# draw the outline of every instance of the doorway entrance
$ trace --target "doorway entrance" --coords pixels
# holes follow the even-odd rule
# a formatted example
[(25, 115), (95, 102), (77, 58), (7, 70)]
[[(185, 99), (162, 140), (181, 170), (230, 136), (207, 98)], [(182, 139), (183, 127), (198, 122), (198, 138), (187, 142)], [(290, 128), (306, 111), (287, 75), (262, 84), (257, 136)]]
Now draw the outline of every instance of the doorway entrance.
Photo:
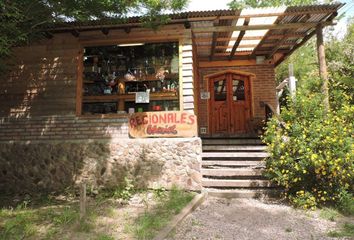
[(251, 99), (250, 76), (241, 74), (233, 71), (228, 72), (224, 72), (220, 74), (214, 74), (209, 79), (209, 89), (210, 93), (209, 106), (209, 124), (212, 137), (213, 136), (220, 136), (220, 137), (241, 135), (248, 133), (250, 129), (251, 107)]

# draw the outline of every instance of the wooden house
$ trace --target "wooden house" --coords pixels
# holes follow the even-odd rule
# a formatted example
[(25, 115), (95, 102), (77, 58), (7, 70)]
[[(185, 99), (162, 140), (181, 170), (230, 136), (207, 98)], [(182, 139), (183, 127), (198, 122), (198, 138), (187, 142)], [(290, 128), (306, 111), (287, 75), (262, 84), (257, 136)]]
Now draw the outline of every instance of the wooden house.
[[(173, 150), (171, 154), (176, 155), (180, 146), (194, 149), (194, 153), (188, 152), (175, 160), (188, 155), (195, 159), (194, 166), (182, 164), (183, 168), (192, 170), (181, 177), (173, 175), (176, 169), (164, 163), (157, 166), (153, 175), (150, 186), (169, 186), (174, 183), (190, 189), (200, 189), (202, 185), (201, 156), (201, 138), (231, 138), (256, 136), (266, 116), (266, 105), (276, 109), (276, 95), (275, 68), (296, 50), (316, 34), (321, 35), (323, 27), (332, 25), (341, 4), (302, 6), (256, 9), (185, 12), (169, 15), (171, 21), (155, 30), (144, 28), (139, 17), (55, 24), (45, 30), (47, 38), (29, 46), (16, 48), (12, 72), (0, 78), (0, 136), (2, 156), (0, 160), (0, 187), (6, 189), (10, 183), (18, 183), (26, 188), (55, 189), (78, 181), (76, 171), (84, 169), (75, 165), (68, 169), (62, 165), (56, 166), (61, 159), (58, 152), (54, 154), (53, 150), (61, 144), (71, 142), (81, 148), (83, 142), (107, 141), (110, 158), (129, 155), (124, 164), (132, 158), (141, 158), (141, 154), (149, 155), (149, 149), (143, 151), (138, 146), (153, 144), (161, 147), (169, 145)], [(139, 129), (146, 134), (137, 136), (158, 138), (135, 139), (129, 134), (130, 116), (148, 113), (153, 115), (142, 118), (142, 125), (156, 118), (157, 127), (151, 127), (148, 135), (145, 128)], [(117, 173), (113, 171), (114, 162), (97, 170), (103, 182), (108, 182)], [(38, 159), (26, 160), (28, 154), (38, 151), (43, 154), (36, 155)], [(21, 164), (37, 166), (37, 170), (24, 169)], [(59, 147), (57, 151), (75, 151), (75, 149)], [(184, 126), (174, 129), (170, 127), (171, 123)], [(160, 174), (163, 168), (166, 173), (170, 167), (172, 173)], [(26, 182), (20, 175), (28, 176)], [(62, 180), (69, 175), (71, 180)], [(187, 137), (183, 139), (165, 137)], [(45, 175), (50, 180), (43, 180)], [(163, 151), (169, 151), (167, 146)], [(112, 143), (120, 145), (114, 147)]]

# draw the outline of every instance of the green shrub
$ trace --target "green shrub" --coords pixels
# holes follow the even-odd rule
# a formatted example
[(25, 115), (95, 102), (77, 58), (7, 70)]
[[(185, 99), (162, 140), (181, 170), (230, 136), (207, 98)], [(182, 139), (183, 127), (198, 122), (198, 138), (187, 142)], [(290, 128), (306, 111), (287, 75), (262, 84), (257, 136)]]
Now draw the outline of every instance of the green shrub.
[(343, 214), (348, 215), (354, 215), (354, 199), (353, 194), (350, 193), (344, 190), (342, 190), (339, 194), (339, 198), (338, 200), (337, 207)]
[(336, 110), (325, 113), (322, 103), (322, 94), (317, 90), (320, 89), (318, 82), (314, 81), (312, 83), (298, 90), (296, 98), (292, 101), (289, 100), (289, 106), (281, 111), (281, 125), (279, 119), (273, 118), (268, 122), (266, 131), (263, 140), (267, 145), (270, 156), (266, 162), (267, 169), (265, 174), (279, 185), (285, 189), (285, 193), (289, 200), (296, 206), (306, 208), (315, 208), (318, 204), (339, 203), (343, 192), (349, 192), (353, 191), (354, 178), (354, 147), (353, 140), (354, 106), (344, 101)]

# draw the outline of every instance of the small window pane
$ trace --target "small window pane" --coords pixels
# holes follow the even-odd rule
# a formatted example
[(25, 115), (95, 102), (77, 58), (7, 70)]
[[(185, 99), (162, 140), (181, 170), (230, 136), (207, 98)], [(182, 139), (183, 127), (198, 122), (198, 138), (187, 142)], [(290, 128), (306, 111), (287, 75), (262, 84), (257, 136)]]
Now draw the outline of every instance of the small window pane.
[(217, 101), (226, 101), (227, 96), (226, 81), (227, 80), (219, 80), (214, 82), (214, 100)]
[(245, 100), (245, 92), (244, 81), (240, 80), (233, 80), (233, 100), (236, 101)]

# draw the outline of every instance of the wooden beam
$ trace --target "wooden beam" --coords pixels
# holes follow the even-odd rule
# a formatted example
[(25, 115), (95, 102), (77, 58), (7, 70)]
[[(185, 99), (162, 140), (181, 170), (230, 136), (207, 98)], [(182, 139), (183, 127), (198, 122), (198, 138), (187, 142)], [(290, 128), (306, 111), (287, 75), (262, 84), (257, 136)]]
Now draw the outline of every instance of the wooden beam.
[[(217, 42), (218, 33), (217, 32), (213, 32), (212, 41), (211, 50), (210, 57), (210, 61), (214, 60), (213, 59), (214, 53), (215, 53), (215, 49)], [(216, 19), (213, 24), (214, 26), (218, 26), (219, 24), (219, 19)]]
[[(277, 43), (271, 51), (267, 56), (266, 59), (268, 60), (272, 58), (273, 56), (278, 50), (285, 42), (288, 38), (287, 35), (293, 30), (286, 30), (284, 34), (284, 37), (279, 41)], [(306, 22), (311, 17), (308, 13), (307, 15), (303, 15), (295, 18), (296, 21), (299, 22)], [(295, 45), (294, 43), (293, 45)]]
[[(291, 38), (302, 38), (306, 36), (306, 34), (292, 33), (291, 34), (287, 34), (286, 37)], [(229, 38), (225, 37), (219, 37), (218, 39), (217, 37), (217, 42), (232, 41), (237, 40), (237, 37), (233, 37)], [(198, 43), (207, 42), (211, 42), (212, 40), (212, 38), (208, 37), (200, 37), (195, 40)], [(245, 36), (244, 35), (243, 40), (260, 40), (265, 36)], [(275, 35), (270, 35), (266, 38), (269, 39), (280, 39), (286, 36), (282, 34), (273, 34)]]
[(240, 66), (247, 66), (256, 65), (256, 60), (232, 60), (230, 61), (226, 60), (224, 61), (200, 61), (199, 64), (199, 68), (203, 68), (218, 67), (223, 67)]
[(109, 33), (109, 29), (107, 28), (102, 28), (101, 30), (104, 35), (108, 35)]
[[(263, 24), (259, 25), (237, 26), (229, 26), (207, 27), (199, 27), (191, 30), (195, 33), (216, 32), (226, 32), (235, 31), (262, 30), (283, 29), (309, 28), (313, 28), (316, 27), (319, 23), (310, 22), (308, 23), (299, 23), (277, 24)], [(320, 25), (327, 26), (333, 25), (335, 24), (331, 21), (327, 22), (320, 23), (322, 24)]]
[(71, 33), (74, 37), (78, 38), (80, 34), (79, 31), (78, 31), (74, 29), (70, 31), (72, 32)]
[[(240, 31), (239, 35), (236, 41), (235, 42), (234, 46), (232, 48), (229, 58), (229, 60), (232, 60), (236, 51), (237, 47), (239, 47), (240, 43), (243, 38), (245, 34), (245, 30), (241, 30), (243, 31)], [(246, 18), (244, 22), (243, 26), (248, 26), (250, 19), (248, 18)]]
[[(316, 29), (308, 33), (301, 41), (301, 42), (296, 45), (287, 53), (282, 56), (279, 60), (274, 63), (275, 67), (276, 67), (295, 51), (302, 46), (312, 37), (316, 34)], [(338, 13), (336, 12), (334, 12), (331, 16), (327, 17), (328, 16), (323, 17), (320, 21), (326, 20), (327, 21), (331, 21), (336, 17)]]
[(319, 66), (319, 71), (320, 77), (322, 81), (322, 92), (324, 96), (323, 102), (325, 109), (326, 112), (328, 112), (330, 107), (329, 104), (329, 98), (328, 79), (328, 75), (326, 62), (325, 55), (325, 49), (324, 45), (322, 28), (324, 28), (320, 25), (316, 27), (317, 45), (317, 51)]
[[(252, 48), (258, 45), (256, 44), (242, 44), (244, 45), (239, 45), (239, 48)], [(213, 46), (207, 45), (198, 45), (198, 49), (209, 49)], [(226, 49), (234, 47), (230, 45), (231, 46), (215, 46), (215, 49)]]

